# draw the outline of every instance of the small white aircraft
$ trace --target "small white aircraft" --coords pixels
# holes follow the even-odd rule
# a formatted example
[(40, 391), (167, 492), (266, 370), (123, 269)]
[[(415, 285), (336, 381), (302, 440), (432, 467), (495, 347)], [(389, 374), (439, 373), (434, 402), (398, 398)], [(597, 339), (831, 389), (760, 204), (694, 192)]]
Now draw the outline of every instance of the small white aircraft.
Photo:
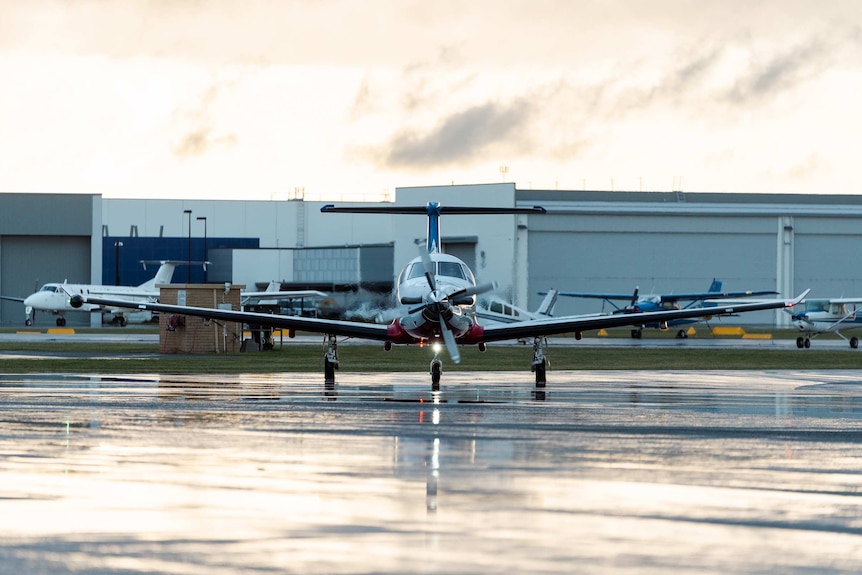
[(557, 290), (551, 289), (545, 293), (545, 297), (535, 312), (531, 312), (493, 295), (486, 298), (480, 298), (476, 305), (475, 314), (477, 318), (489, 323), (497, 323), (508, 324), (528, 320), (548, 318), (552, 317), (558, 294)]
[(520, 208), (445, 207), (434, 201), (424, 206), (406, 207), (397, 206), (337, 207), (328, 204), (320, 209), (325, 213), (362, 213), (423, 214), (427, 216), (426, 248), (420, 248), (420, 255), (408, 262), (396, 279), (397, 301), (408, 309), (388, 325), (372, 323), (151, 303), (138, 303), (83, 294), (75, 295), (71, 302), (74, 307), (90, 304), (127, 307), (135, 309), (287, 329), (290, 335), (299, 330), (322, 334), (325, 342), (324, 381), (327, 387), (335, 384), (335, 370), (339, 367), (337, 337), (350, 337), (380, 341), (387, 351), (395, 344), (431, 345), (434, 355), (430, 365), (431, 391), (438, 391), (442, 368), (439, 353), (444, 345), (453, 363), (460, 363), (459, 345), (475, 345), (483, 352), (488, 342), (533, 338), (533, 357), (531, 365), (537, 388), (545, 388), (547, 335), (575, 332), (576, 339), (583, 331), (696, 317), (722, 315), (795, 306), (808, 292), (793, 300), (775, 300), (702, 308), (621, 314), (601, 314), (533, 319), (507, 324), (482, 325), (475, 313), (476, 295), (494, 290), (494, 283), (477, 285), (473, 273), (461, 259), (440, 252), (440, 216), (444, 214), (544, 214), (545, 208)]
[(184, 265), (188, 262), (168, 261), (160, 261), (160, 266), (152, 279), (138, 286), (121, 286), (86, 284), (48, 283), (42, 286), (40, 290), (24, 298), (2, 296), (2, 299), (22, 302), (25, 307), (25, 325), (30, 326), (34, 323), (36, 310), (57, 315), (56, 325), (61, 327), (66, 325), (65, 312), (91, 311), (101, 310), (106, 314), (110, 314), (121, 326), (125, 326), (130, 319), (141, 322), (150, 321), (152, 312), (142, 312), (134, 313), (121, 306), (103, 306), (91, 304), (78, 309), (71, 306), (69, 302), (71, 295), (79, 294), (126, 298), (136, 302), (158, 300), (159, 292), (155, 285), (170, 283), (175, 269), (177, 265)]
[(831, 298), (829, 299), (809, 299), (804, 301), (805, 309), (799, 312), (791, 312), (794, 324), (804, 335), (797, 338), (796, 343), (798, 348), (810, 348), (811, 340), (821, 334), (828, 333), (834, 333), (849, 343), (850, 347), (856, 349), (859, 344), (859, 339), (855, 336), (847, 338), (840, 331), (862, 328), (862, 309), (857, 310), (857, 305), (862, 303), (862, 298)]
[(272, 279), (264, 291), (253, 292), (245, 291), (241, 292), (241, 304), (244, 308), (247, 306), (277, 306), (281, 301), (289, 299), (316, 298), (322, 298), (327, 297), (327, 293), (316, 290), (293, 290), (281, 291), (281, 282)]

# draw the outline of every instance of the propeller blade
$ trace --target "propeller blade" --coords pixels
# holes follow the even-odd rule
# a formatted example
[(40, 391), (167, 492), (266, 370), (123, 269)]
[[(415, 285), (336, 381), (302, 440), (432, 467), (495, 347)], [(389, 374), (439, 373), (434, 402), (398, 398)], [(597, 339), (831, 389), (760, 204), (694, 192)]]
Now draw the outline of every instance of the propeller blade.
[(441, 318), (440, 324), (443, 337), (447, 350), (453, 362), (457, 364), (460, 363), (460, 353), (453, 334), (444, 318)]
[(632, 307), (633, 307), (637, 304), (639, 291), (639, 287), (637, 285), (633, 293), (632, 298), (630, 305)]
[(431, 260), (430, 256), (427, 250), (424, 246), (424, 242), (420, 243), (417, 243), (424, 269), (424, 274), (429, 286), (432, 291), (436, 290), (435, 274), (436, 272), (434, 264)]
[(456, 291), (446, 297), (450, 299), (455, 299), (460, 297), (476, 295), (496, 290), (498, 283), (494, 281)]

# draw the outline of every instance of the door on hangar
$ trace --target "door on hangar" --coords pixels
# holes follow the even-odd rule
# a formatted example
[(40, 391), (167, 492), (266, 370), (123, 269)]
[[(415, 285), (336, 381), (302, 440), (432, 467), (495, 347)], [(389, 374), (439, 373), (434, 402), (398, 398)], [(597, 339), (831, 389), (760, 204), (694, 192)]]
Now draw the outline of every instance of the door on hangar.
[[(70, 283), (90, 283), (91, 274), (90, 259), (90, 238), (71, 236), (67, 237), (35, 236), (3, 236), (0, 241), (0, 291), (4, 296), (25, 297), (41, 288), (45, 283), (62, 282), (66, 280)], [(24, 305), (19, 302), (1, 300), (0, 305), (0, 321), (4, 324), (24, 324), (25, 316)], [(83, 313), (66, 314), (68, 324), (89, 326), (89, 314)], [(43, 313), (37, 312), (35, 325), (55, 326), (54, 318)]]

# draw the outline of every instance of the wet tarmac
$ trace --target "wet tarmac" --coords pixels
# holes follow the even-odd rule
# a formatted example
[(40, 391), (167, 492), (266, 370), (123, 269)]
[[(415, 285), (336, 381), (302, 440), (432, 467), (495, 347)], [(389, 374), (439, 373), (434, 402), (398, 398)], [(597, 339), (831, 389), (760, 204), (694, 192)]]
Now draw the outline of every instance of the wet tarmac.
[(0, 573), (173, 573), (214, 575), (232, 573), (860, 573), (862, 563), (862, 371), (788, 372), (557, 372), (543, 394), (534, 389), (528, 373), (446, 372), (444, 392), (431, 395), (425, 374), (343, 374), (338, 384), (326, 389), (317, 373), (231, 376), (0, 375)]

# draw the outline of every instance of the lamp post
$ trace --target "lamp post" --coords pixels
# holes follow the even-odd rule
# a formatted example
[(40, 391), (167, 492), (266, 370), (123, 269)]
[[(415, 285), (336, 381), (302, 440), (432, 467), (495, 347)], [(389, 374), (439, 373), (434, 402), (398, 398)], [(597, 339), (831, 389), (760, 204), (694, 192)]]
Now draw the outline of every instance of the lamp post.
[(192, 210), (187, 209), (182, 212), (188, 216), (188, 236), (187, 259), (187, 284), (190, 284), (191, 268), (191, 218)]
[(115, 285), (120, 286), (120, 249), (123, 245), (123, 242), (119, 241), (115, 241)]
[(207, 217), (197, 217), (196, 219), (199, 221), (203, 221), (204, 225), (204, 283), (207, 283), (207, 266), (208, 255), (207, 232)]

